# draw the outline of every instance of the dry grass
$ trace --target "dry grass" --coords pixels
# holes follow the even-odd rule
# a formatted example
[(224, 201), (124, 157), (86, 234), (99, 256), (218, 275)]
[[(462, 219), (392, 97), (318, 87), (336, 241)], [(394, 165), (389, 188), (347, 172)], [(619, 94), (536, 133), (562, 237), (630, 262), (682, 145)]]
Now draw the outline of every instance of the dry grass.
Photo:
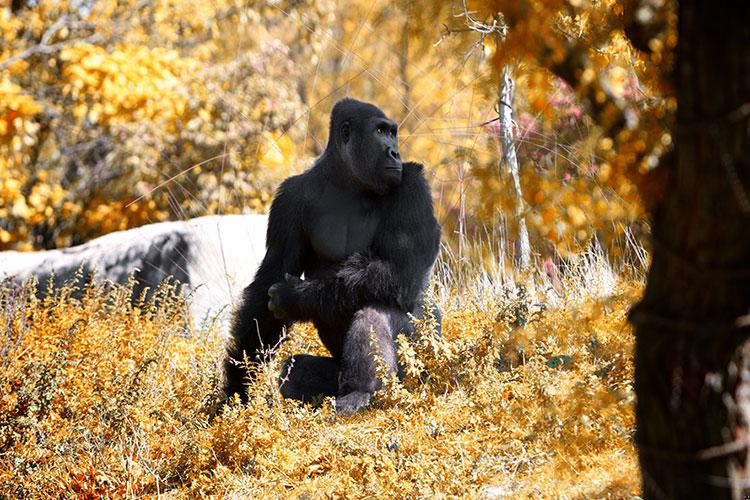
[(335, 416), (329, 399), (309, 407), (281, 399), (276, 384), (282, 359), (291, 353), (323, 351), (310, 325), (297, 326), (275, 356), (260, 371), (247, 408), (232, 403), (211, 421), (223, 346), (217, 327), (192, 331), (183, 299), (174, 298), (174, 287), (165, 284), (152, 300), (131, 306), (129, 287), (90, 286), (76, 299), (68, 288), (40, 302), (31, 286), (0, 291), (0, 497), (149, 496), (311, 497), (422, 496), (612, 498), (632, 497), (639, 493), (639, 478), (633, 445), (632, 333), (624, 316), (642, 288), (638, 280), (613, 279), (600, 291), (586, 275), (589, 270), (565, 282), (562, 292), (551, 294), (540, 279), (528, 279), (525, 287), (476, 275), (474, 288), (447, 282), (436, 287), (445, 312), (442, 338), (433, 335), (429, 320), (422, 326), (423, 337), (416, 343), (401, 342), (401, 355), (409, 373), (403, 382), (390, 380), (372, 409), (347, 418)]

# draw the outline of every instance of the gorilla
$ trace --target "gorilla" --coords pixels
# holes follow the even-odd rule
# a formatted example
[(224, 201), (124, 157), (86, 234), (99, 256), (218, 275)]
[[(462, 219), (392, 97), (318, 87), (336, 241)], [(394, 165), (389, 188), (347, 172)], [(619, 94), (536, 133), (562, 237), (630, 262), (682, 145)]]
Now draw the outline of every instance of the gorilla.
[(415, 329), (407, 314), (421, 317), (425, 307), (431, 307), (439, 322), (439, 312), (434, 305), (422, 303), (440, 245), (440, 228), (433, 211), (431, 195), (420, 164), (401, 161), (397, 139), (397, 124), (374, 105), (346, 97), (335, 104), (331, 115), (327, 148), (308, 171), (285, 180), (278, 189), (270, 210), (266, 241), (267, 251), (252, 283), (243, 290), (242, 303), (235, 314), (225, 364), (225, 396), (237, 394), (246, 402), (245, 385), (249, 378), (243, 359), (254, 363), (263, 347), (275, 346), (283, 329), (298, 321), (312, 321), (332, 358), (298, 355), (288, 360), (282, 374), (282, 395), (308, 401), (315, 395), (336, 396), (336, 413), (349, 414), (368, 406), (371, 395), (382, 386), (376, 374), (376, 353), (391, 372), (399, 372), (394, 341), (397, 334), (413, 335)]

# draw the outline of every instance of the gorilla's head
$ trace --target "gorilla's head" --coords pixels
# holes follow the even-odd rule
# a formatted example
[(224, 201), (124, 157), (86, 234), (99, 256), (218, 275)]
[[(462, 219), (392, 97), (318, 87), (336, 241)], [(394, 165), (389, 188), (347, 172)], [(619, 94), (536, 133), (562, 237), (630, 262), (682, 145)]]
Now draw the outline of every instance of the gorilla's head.
[(358, 188), (378, 194), (385, 194), (401, 182), (402, 172), (402, 162), (398, 151), (397, 134), (397, 124), (374, 105), (349, 98), (346, 98), (337, 102), (332, 111), (328, 145), (325, 151), (335, 154), (341, 168), (346, 170), (345, 174), (356, 183)]

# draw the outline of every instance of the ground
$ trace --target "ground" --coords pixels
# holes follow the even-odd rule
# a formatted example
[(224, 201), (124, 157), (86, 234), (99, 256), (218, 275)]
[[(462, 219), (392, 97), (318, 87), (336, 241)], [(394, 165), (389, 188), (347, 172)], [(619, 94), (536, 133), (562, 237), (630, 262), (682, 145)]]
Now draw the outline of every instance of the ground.
[(606, 287), (593, 286), (583, 275), (570, 278), (555, 292), (539, 278), (491, 281), (486, 275), (475, 278), (473, 286), (436, 282), (436, 297), (445, 311), (442, 339), (433, 335), (429, 319), (421, 325), (422, 339), (414, 343), (401, 342), (400, 355), (408, 370), (405, 381), (390, 380), (371, 409), (349, 417), (335, 416), (331, 399), (307, 406), (281, 399), (276, 385), (283, 358), (296, 352), (324, 352), (311, 325), (295, 327), (277, 353), (259, 371), (246, 408), (232, 402), (214, 417), (219, 368), (223, 352), (220, 328), (210, 323), (196, 329), (186, 317), (187, 304), (165, 288), (146, 303), (131, 306), (127, 287), (91, 287), (80, 300), (69, 297), (66, 291), (39, 302), (29, 287), (3, 290), (0, 300), (0, 366), (0, 490), (12, 496), (168, 496), (177, 498), (213, 495), (236, 497), (405, 497), (462, 496), (496, 498), (627, 498), (639, 495), (639, 478), (633, 442), (632, 332), (625, 315), (643, 287), (638, 278), (612, 278)]

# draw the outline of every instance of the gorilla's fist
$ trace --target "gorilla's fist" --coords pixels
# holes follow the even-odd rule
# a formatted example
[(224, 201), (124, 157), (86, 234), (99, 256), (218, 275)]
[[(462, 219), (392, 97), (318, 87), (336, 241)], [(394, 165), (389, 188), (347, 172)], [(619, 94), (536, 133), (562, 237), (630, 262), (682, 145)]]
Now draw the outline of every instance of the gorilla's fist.
[(283, 281), (277, 283), (271, 286), (268, 291), (268, 308), (277, 319), (288, 321), (293, 319), (293, 311), (298, 301), (299, 296), (305, 286), (305, 282), (299, 278), (287, 273)]

